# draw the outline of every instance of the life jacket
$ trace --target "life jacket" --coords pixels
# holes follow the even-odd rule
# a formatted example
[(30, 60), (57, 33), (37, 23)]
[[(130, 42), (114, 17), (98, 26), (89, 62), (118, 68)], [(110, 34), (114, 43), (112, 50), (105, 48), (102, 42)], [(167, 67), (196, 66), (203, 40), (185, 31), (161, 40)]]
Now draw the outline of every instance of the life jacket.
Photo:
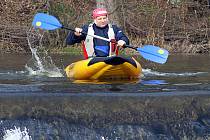
[[(89, 34), (86, 37), (85, 41), (82, 42), (83, 50), (85, 59), (89, 59), (87, 58), (93, 57), (95, 56), (94, 47), (93, 37), (90, 35), (94, 35), (93, 23), (89, 25), (87, 34)], [(116, 41), (114, 41), (115, 39), (115, 34), (113, 28), (111, 24), (108, 24), (109, 27), (108, 32), (108, 36), (110, 41), (111, 39), (110, 43), (109, 56), (118, 55), (118, 47), (116, 45)]]

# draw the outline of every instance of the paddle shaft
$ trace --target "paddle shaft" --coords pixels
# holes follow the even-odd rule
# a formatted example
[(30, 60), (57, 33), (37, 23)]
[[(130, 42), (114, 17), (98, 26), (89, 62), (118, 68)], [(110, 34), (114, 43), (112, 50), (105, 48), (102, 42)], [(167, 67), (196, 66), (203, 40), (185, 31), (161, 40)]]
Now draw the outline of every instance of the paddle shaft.
[[(109, 42), (111, 42), (111, 40), (97, 35), (92, 35), (88, 34), (85, 32), (81, 32), (81, 33), (95, 38), (103, 40)], [(124, 45), (125, 48), (130, 48), (136, 50), (137, 50), (137, 47), (132, 46), (128, 45)], [(75, 32), (75, 30), (64, 26), (61, 27), (61, 28), (69, 30)], [(115, 43), (117, 42), (112, 42)]]
[[(85, 32), (81, 32), (81, 33), (95, 38), (103, 40), (109, 42), (111, 42), (110, 39), (105, 38), (97, 35), (92, 35), (88, 34)], [(75, 32), (75, 30), (64, 26), (61, 27), (61, 28), (69, 30)]]
[[(34, 18), (34, 19), (32, 23), (33, 26), (48, 30), (53, 30), (59, 28), (60, 28), (68, 30), (75, 32), (75, 29), (74, 29), (67, 27), (63, 26), (57, 18), (51, 15), (50, 15), (43, 13), (37, 13)], [(117, 43), (115, 42), (110, 39), (96, 35), (92, 35), (82, 31), (81, 33), (95, 38), (99, 39), (109, 42)]]
[[(123, 47), (123, 48), (127, 48), (134, 49), (134, 50), (139, 52), (140, 54), (142, 53), (147, 54), (147, 56), (143, 55), (141, 56), (143, 57), (154, 62), (160, 63), (162, 64), (166, 62), (167, 58), (167, 57), (165, 58), (158, 54), (157, 52), (153, 53), (145, 49), (144, 48), (144, 47), (140, 49), (140, 47), (138, 50), (138, 47), (133, 46), (125, 44)], [(83, 34), (96, 38), (109, 42), (117, 43), (115, 42), (117, 41), (113, 41), (111, 40), (100, 36), (87, 34), (86, 32), (80, 32)], [(61, 28), (69, 30), (75, 32), (75, 30), (67, 27), (62, 26)], [(154, 57), (156, 58), (154, 60), (153, 56)], [(157, 60), (161, 60), (162, 61), (157, 61)], [(156, 46), (151, 47), (153, 48)], [(152, 55), (153, 57), (151, 57)]]
[[(124, 48), (130, 48), (135, 50), (139, 52), (143, 58), (150, 60), (154, 62), (160, 63), (162, 64), (166, 62), (168, 55), (169, 54), (167, 50), (162, 49), (156, 46), (150, 45), (145, 45), (141, 47), (136, 47), (124, 44)], [(56, 17), (49, 15), (48, 15), (44, 13), (40, 13), (36, 14), (32, 23), (33, 26), (48, 30), (54, 30), (60, 28), (61, 28), (75, 32), (75, 29), (73, 29), (63, 26)], [(94, 38), (100, 39), (111, 43), (117, 43), (116, 41), (103, 37), (96, 35), (89, 34), (85, 32), (81, 32), (82, 34), (90, 36)]]

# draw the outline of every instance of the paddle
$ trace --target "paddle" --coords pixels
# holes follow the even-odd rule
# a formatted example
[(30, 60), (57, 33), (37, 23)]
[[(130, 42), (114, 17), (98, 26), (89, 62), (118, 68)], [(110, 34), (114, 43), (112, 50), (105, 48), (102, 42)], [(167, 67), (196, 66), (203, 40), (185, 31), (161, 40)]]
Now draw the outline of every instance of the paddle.
[(142, 47), (136, 47), (128, 45), (125, 45), (125, 47), (133, 49), (137, 51), (141, 54), (142, 57), (146, 59), (157, 63), (164, 64), (167, 60), (169, 53), (168, 51), (162, 48), (156, 47), (158, 46), (150, 45), (145, 45)]
[[(163, 64), (167, 61), (168, 55), (169, 54), (167, 50), (160, 48), (156, 46), (150, 45), (143, 45), (145, 46), (138, 48), (140, 47), (134, 47), (129, 45), (125, 45), (125, 47), (129, 48), (134, 49), (140, 53), (142, 57), (148, 60), (158, 63)], [(50, 15), (43, 13), (37, 13), (34, 17), (32, 24), (35, 27), (47, 30), (51, 30), (60, 29), (58, 28), (66, 29), (72, 31), (76, 31), (73, 29), (69, 28), (62, 25), (57, 18), (51, 15)], [(95, 35), (91, 35), (84, 32), (80, 32), (86, 35), (90, 36), (110, 42), (110, 40), (106, 38), (99, 36)]]
[[(58, 29), (60, 28), (69, 30), (75, 32), (75, 30), (64, 26), (61, 24), (57, 18), (51, 15), (50, 15), (43, 13), (37, 13), (34, 17), (32, 24), (35, 27), (47, 30), (53, 30)], [(106, 41), (110, 42), (110, 40), (106, 38), (101, 37), (96, 35), (91, 35), (84, 32), (80, 32), (83, 34), (91, 36), (95, 38), (101, 39)]]

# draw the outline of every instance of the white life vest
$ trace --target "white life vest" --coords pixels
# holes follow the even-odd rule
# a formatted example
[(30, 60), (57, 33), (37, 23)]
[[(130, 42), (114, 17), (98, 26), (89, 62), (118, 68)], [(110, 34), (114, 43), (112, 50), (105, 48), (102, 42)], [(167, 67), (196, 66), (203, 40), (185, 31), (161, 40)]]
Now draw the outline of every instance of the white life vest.
[[(83, 45), (85, 46), (83, 46), (84, 52), (84, 56), (87, 58), (95, 56), (94, 50), (93, 37), (90, 35), (94, 35), (94, 33), (93, 24), (90, 24), (88, 28), (88, 32), (86, 33), (89, 35), (87, 35)], [(108, 24), (109, 28), (108, 30), (108, 34), (109, 40), (114, 39), (115, 39), (115, 34), (111, 24)], [(109, 56), (115, 55), (115, 53), (113, 54), (111, 47), (111, 41), (110, 43)]]

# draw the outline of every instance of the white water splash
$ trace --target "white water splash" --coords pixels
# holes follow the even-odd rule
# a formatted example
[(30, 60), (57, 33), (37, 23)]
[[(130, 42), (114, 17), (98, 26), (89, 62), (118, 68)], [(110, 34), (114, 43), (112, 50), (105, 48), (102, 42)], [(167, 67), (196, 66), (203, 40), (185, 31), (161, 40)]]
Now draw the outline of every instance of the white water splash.
[(104, 136), (101, 136), (101, 140), (106, 140)]
[(26, 65), (25, 67), (26, 69), (29, 73), (29, 75), (40, 76), (55, 77), (63, 77), (63, 76), (59, 71), (55, 70), (44, 70), (46, 69), (43, 70), (39, 69), (35, 70), (30, 67)]
[(28, 71), (30, 75), (44, 76), (51, 77), (63, 77), (63, 75), (60, 70), (53, 62), (51, 58), (48, 54), (47, 52), (48, 51), (42, 50), (42, 53), (38, 53), (38, 49), (41, 47), (43, 49), (42, 44), (42, 39), (44, 34), (40, 34), (38, 31), (30, 30), (29, 31), (27, 34), (27, 38), (30, 49), (32, 53), (32, 58), (25, 67), (27, 71)]
[(31, 136), (28, 134), (28, 131), (25, 127), (23, 131), (20, 130), (20, 128), (16, 128), (16, 127), (13, 129), (6, 130), (4, 131), (5, 135), (3, 136), (3, 140), (32, 140)]
[(207, 72), (187, 72), (179, 73), (175, 73), (171, 72), (173, 73), (168, 72), (166, 73), (167, 72), (162, 72), (154, 71), (150, 69), (143, 69), (142, 72), (143, 70), (143, 75), (146, 76), (155, 76), (170, 77), (184, 77), (195, 76), (200, 75), (207, 74)]

